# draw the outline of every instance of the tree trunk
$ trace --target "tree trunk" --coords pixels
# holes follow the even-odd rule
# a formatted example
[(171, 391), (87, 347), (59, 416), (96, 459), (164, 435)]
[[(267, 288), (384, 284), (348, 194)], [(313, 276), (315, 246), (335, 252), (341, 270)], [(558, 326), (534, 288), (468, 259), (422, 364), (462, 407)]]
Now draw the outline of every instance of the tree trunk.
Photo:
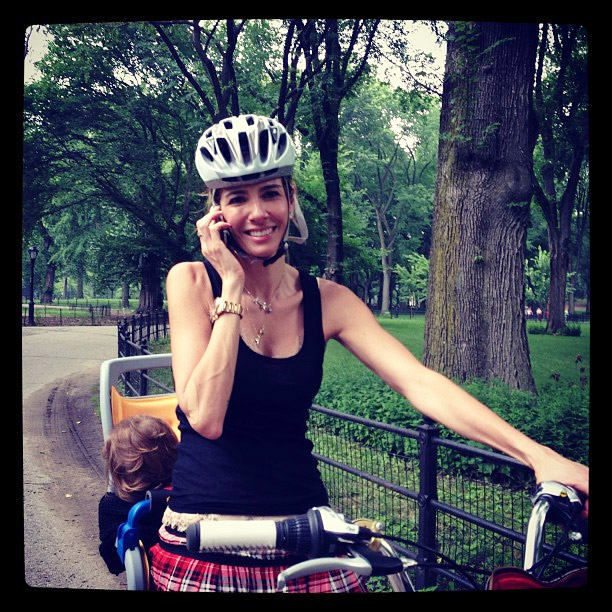
[(379, 240), (381, 247), (381, 257), (382, 279), (380, 306), (380, 314), (389, 314), (391, 301), (391, 279), (392, 265), (391, 261), (392, 255), (386, 248), (384, 231), (380, 212), (376, 209), (377, 230), (379, 235)]
[(139, 300), (138, 312), (143, 312), (159, 310), (163, 308), (163, 298), (161, 289), (160, 272), (160, 263), (158, 259), (155, 255), (149, 254), (147, 255), (142, 255), (140, 259), (141, 285)]
[(560, 232), (554, 229), (549, 227), (550, 267), (550, 278), (549, 295), (547, 309), (547, 332), (553, 334), (564, 329), (566, 326), (565, 316), (566, 290), (567, 274), (569, 269), (569, 255), (568, 248), (569, 236), (564, 239)]
[(44, 286), (43, 292), (41, 298), (41, 304), (52, 304), (53, 300), (54, 289), (56, 270), (56, 265), (52, 263), (48, 263), (46, 267), (45, 281)]
[(129, 283), (124, 281), (122, 284), (122, 299), (121, 304), (122, 308), (129, 308), (130, 306), (129, 300), (130, 298), (130, 290)]
[(459, 381), (475, 378), (500, 379), (512, 387), (534, 391), (524, 315), (524, 274), (525, 244), (531, 188), (532, 147), (529, 137), (529, 115), (537, 38), (537, 24), (481, 23), (450, 24), (440, 130), (438, 169), (432, 238), (424, 351), (424, 364)]
[(340, 188), (340, 182), (337, 165), (339, 130), (337, 116), (338, 110), (329, 113), (319, 147), (327, 198), (327, 255), (324, 277), (339, 283), (343, 283), (343, 263), (344, 257), (342, 224), (342, 206)]
[(75, 296), (79, 299), (83, 299), (84, 295), (84, 270), (80, 269), (77, 273), (77, 296)]

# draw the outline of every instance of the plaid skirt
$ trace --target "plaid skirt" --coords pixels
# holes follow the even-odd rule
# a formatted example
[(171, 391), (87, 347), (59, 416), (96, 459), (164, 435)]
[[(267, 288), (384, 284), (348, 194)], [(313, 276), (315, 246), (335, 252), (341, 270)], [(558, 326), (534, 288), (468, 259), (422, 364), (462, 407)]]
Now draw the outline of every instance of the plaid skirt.
[[(201, 560), (176, 552), (176, 546), (185, 546), (185, 537), (168, 530), (163, 525), (160, 531), (160, 543), (155, 545), (150, 551), (150, 564), (153, 589), (160, 591), (193, 591), (216, 592), (261, 593), (277, 593), (277, 575), (292, 564), (283, 564), (282, 553), (274, 559), (269, 559), (270, 565), (255, 564), (235, 565)], [(341, 570), (335, 570), (301, 577), (288, 581), (282, 592), (293, 593), (333, 593), (368, 592), (365, 584), (359, 576), (352, 572)]]

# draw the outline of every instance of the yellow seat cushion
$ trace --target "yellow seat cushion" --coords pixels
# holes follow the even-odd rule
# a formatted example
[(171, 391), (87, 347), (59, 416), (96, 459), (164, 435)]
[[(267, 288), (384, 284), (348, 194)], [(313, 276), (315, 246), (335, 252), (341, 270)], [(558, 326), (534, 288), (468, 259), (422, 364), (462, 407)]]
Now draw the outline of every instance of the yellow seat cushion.
[(131, 416), (139, 414), (145, 414), (158, 417), (165, 421), (173, 430), (180, 441), (180, 433), (178, 427), (179, 422), (176, 416), (176, 408), (178, 403), (176, 394), (170, 394), (157, 396), (135, 397), (124, 397), (114, 385), (111, 389), (111, 400), (113, 425), (116, 425), (123, 420)]

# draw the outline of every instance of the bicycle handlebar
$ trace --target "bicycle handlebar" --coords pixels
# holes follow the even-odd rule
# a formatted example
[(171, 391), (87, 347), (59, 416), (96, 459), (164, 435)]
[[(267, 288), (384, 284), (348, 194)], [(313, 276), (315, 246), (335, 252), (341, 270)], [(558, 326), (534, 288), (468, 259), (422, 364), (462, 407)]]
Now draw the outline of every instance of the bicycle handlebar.
[[(242, 520), (202, 521), (189, 526), (186, 533), (188, 550), (194, 552), (215, 552), (230, 553), (237, 550), (280, 549), (287, 552), (307, 557), (307, 560), (292, 566), (281, 572), (278, 577), (278, 587), (282, 590), (287, 580), (309, 574), (334, 569), (347, 569), (364, 576), (387, 575), (403, 571), (412, 561), (396, 557), (389, 557), (370, 549), (367, 544), (371, 539), (385, 537), (379, 533), (347, 521), (342, 514), (337, 513), (327, 506), (310, 508), (307, 513), (279, 521), (271, 520), (246, 521)], [(546, 521), (568, 524), (577, 517), (582, 507), (582, 502), (574, 489), (556, 482), (545, 482), (540, 484), (532, 498), (533, 508), (528, 527), (524, 561), (525, 570), (531, 569), (538, 560)], [(342, 557), (336, 555), (350, 555)]]
[(371, 538), (373, 534), (370, 530), (347, 522), (344, 517), (325, 506), (308, 509), (307, 513), (279, 521), (269, 520), (246, 521), (242, 520), (202, 521), (190, 525), (187, 530), (187, 547), (189, 551), (230, 552), (238, 549), (245, 550), (252, 550), (264, 548), (278, 549), (312, 558), (335, 553), (341, 545), (359, 542)]
[[(193, 552), (231, 552), (237, 550), (280, 549), (294, 554), (306, 556), (307, 560), (292, 566), (279, 573), (277, 580), (278, 589), (282, 590), (288, 580), (319, 572), (340, 569), (349, 570), (364, 576), (390, 575), (404, 570), (404, 561), (398, 557), (389, 557), (371, 550), (365, 543), (381, 535), (367, 528), (346, 521), (343, 515), (337, 513), (327, 506), (310, 508), (307, 513), (279, 521), (269, 520), (247, 521), (242, 520), (202, 521), (190, 525), (187, 530), (187, 549)], [(334, 556), (342, 554), (350, 555), (344, 557)]]
[[(580, 520), (579, 515), (582, 508), (582, 502), (578, 494), (572, 487), (557, 482), (549, 481), (540, 483), (531, 499), (533, 506), (527, 529), (524, 558), (524, 571), (531, 571), (540, 559), (545, 526), (547, 521), (566, 527), (570, 538), (574, 540), (579, 540), (586, 537), (586, 523)], [(573, 528), (579, 531), (569, 531)]]

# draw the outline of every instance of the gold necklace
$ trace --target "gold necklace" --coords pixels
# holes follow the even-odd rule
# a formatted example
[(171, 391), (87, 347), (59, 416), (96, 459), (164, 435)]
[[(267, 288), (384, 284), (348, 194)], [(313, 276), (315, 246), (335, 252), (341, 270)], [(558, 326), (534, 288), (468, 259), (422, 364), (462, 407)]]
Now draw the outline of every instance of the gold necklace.
[(272, 302), (268, 303), (260, 298), (253, 295), (245, 285), (244, 288), (247, 293), (250, 297), (253, 302), (262, 310), (266, 313), (271, 313), (272, 311), (271, 307), (271, 303)]
[[(265, 320), (260, 326), (256, 326), (253, 321), (251, 317), (248, 318), (255, 334), (254, 341), (256, 346), (259, 347), (261, 339), (265, 332)], [(246, 309), (248, 313), (249, 311), (248, 306)]]
[[(259, 308), (264, 314), (264, 320), (260, 326), (256, 326), (250, 316), (249, 318), (255, 335), (254, 341), (256, 346), (259, 348), (261, 338), (265, 332), (265, 316), (273, 313), (271, 305), (278, 293), (284, 279), (285, 274), (283, 270), (283, 274), (278, 285), (273, 294), (269, 302), (266, 301), (252, 294), (250, 290), (244, 285), (245, 290), (251, 299)], [(248, 306), (245, 310), (249, 311)]]

